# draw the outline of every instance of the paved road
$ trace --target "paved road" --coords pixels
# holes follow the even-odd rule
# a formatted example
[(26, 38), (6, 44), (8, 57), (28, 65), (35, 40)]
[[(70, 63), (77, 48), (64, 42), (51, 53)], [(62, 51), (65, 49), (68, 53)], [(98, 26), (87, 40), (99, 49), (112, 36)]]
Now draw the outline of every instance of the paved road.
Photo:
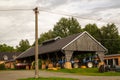
[[(75, 78), (81, 80), (120, 80), (120, 76), (83, 76), (77, 75), (66, 73), (52, 72), (45, 71), (40, 71), (39, 73), (41, 78), (42, 77), (60, 77), (71, 78)], [(34, 71), (32, 70), (21, 70), (17, 71), (0, 71), (0, 80), (16, 80), (22, 78), (34, 77)]]

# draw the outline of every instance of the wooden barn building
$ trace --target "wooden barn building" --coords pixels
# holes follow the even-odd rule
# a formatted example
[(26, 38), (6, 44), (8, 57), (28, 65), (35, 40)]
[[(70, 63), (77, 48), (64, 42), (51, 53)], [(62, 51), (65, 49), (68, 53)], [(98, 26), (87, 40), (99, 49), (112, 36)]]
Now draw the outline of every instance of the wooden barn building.
[[(102, 62), (103, 60), (104, 54), (107, 53), (108, 50), (100, 43), (87, 32), (86, 31), (81, 33), (76, 34), (63, 38), (57, 37), (55, 38), (44, 42), (40, 45), (39, 46), (39, 59), (40, 59), (44, 60), (41, 62), (46, 64), (49, 63), (57, 64), (58, 62), (60, 63), (64, 62), (65, 63), (69, 62), (72, 63), (71, 60), (71, 59), (75, 59), (79, 57), (80, 58), (82, 58), (81, 54), (82, 55), (91, 53), (89, 54), (93, 55), (97, 54)], [(17, 60), (21, 62), (22, 62), (26, 61), (24, 62), (31, 63), (34, 59), (35, 51), (35, 47), (32, 47), (30, 48), (17, 57)], [(69, 64), (69, 67), (67, 66), (64, 67), (66, 68), (70, 68), (71, 67), (70, 65), (72, 64)]]

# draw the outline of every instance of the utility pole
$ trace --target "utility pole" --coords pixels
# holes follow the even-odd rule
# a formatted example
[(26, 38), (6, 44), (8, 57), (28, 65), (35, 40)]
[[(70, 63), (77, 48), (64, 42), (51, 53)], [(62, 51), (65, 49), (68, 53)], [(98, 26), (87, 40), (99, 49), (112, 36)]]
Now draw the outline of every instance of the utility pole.
[(37, 6), (35, 9), (32, 10), (35, 12), (35, 78), (38, 78), (39, 77), (39, 73), (38, 60), (38, 15), (39, 11)]

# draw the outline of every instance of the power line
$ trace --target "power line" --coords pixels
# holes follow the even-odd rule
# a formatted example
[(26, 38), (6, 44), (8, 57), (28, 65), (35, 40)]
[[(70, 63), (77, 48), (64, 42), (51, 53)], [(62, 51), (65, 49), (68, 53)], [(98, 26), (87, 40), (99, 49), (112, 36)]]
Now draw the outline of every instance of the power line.
[[(66, 16), (70, 16), (78, 18), (83, 19), (95, 20), (95, 19), (91, 19), (83, 17), (76, 15), (70, 14), (72, 13), (67, 13), (62, 11), (62, 13), (59, 11), (55, 12), (48, 10), (41, 9), (38, 11), (41, 11), (54, 14), (62, 15)], [(97, 21), (98, 20), (96, 20), (96, 21)]]
[[(97, 19), (89, 18), (82, 17), (78, 15), (74, 14), (76, 15), (70, 14), (72, 13), (68, 13), (61, 11), (63, 12), (59, 11), (53, 11), (55, 12), (51, 11), (49, 10), (51, 9), (46, 8), (48, 9), (41, 9), (40, 7), (39, 11), (50, 13), (55, 14), (67, 16), (70, 16), (81, 19), (90, 20), (101, 22), (107, 23), (111, 23), (112, 22), (102, 21), (102, 18)], [(33, 11), (33, 9), (0, 9), (0, 12), (4, 11), (8, 12), (6, 11)]]
[[(98, 20), (86, 18), (76, 15), (70, 14), (72, 13), (68, 13), (61, 11), (63, 12), (59, 11), (55, 11), (57, 12), (50, 11), (48, 8), (47, 10), (43, 9), (39, 9), (39, 11), (50, 13), (55, 14), (67, 16), (77, 17), (76, 18), (91, 20), (98, 21), (100, 20)], [(4, 11), (8, 12), (6, 11), (33, 11), (33, 9), (0, 9), (0, 12)]]
[(97, 40), (108, 41), (106, 40), (113, 41), (111, 40), (115, 41), (119, 41), (120, 39), (99, 39)]
[[(67, 16), (71, 16), (79, 19), (91, 20), (100, 22), (107, 23), (112, 23), (114, 22), (109, 22), (101, 20), (104, 18), (92, 19), (94, 18), (88, 18), (82, 17), (79, 15), (74, 14), (76, 15), (74, 15), (70, 13), (67, 13), (62, 11), (62, 14), (61, 11), (57, 11), (55, 12), (51, 11), (48, 9), (49, 10), (41, 9), (39, 11), (50, 13), (55, 14)], [(116, 24), (118, 24), (117, 22)]]
[(34, 9), (0, 9), (0, 13), (2, 11), (30, 11), (31, 10), (32, 11)]

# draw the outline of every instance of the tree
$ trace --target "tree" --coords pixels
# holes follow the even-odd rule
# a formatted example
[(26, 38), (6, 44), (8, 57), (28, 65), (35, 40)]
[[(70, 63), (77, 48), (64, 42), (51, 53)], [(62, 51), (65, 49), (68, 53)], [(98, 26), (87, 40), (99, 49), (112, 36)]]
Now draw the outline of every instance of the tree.
[(18, 46), (16, 46), (17, 51), (19, 52), (23, 52), (29, 48), (30, 48), (30, 45), (28, 40), (26, 39), (27, 40), (22, 40), (20, 41)]
[(0, 52), (15, 52), (15, 51), (14, 47), (10, 46), (9, 46), (6, 44), (0, 44)]
[[(40, 34), (40, 38), (38, 38), (38, 43), (39, 45), (44, 41), (55, 37), (52, 30), (48, 30), (50, 31)], [(35, 42), (34, 42), (32, 46), (35, 46)]]
[(101, 37), (101, 33), (99, 28), (98, 28), (96, 24), (88, 24), (84, 27), (86, 28), (83, 28), (83, 30), (89, 32), (93, 37), (99, 41), (100, 41)]
[(69, 35), (70, 35), (81, 32), (81, 27), (78, 21), (76, 20), (78, 19), (76, 19), (72, 17), (73, 18), (62, 18), (59, 20), (60, 21), (55, 24), (57, 25), (54, 25), (53, 32), (55, 36), (65, 37)]
[(120, 49), (120, 40), (118, 30), (115, 24), (111, 23), (113, 24), (107, 24), (107, 26), (103, 26), (101, 29), (102, 39), (101, 37), (102, 41), (102, 43), (108, 50), (110, 55), (111, 54), (117, 54)]
[(49, 31), (41, 34), (39, 40), (38, 38), (38, 43), (39, 45), (44, 41), (55, 37), (53, 33), (53, 31), (49, 30)]
[[(53, 30), (54, 31), (50, 30), (47, 32), (41, 34), (39, 39), (38, 40), (39, 45), (44, 41), (49, 39), (54, 38), (58, 36), (62, 37), (66, 37), (66, 36), (81, 32), (81, 27), (76, 19), (72, 17), (73, 18), (61, 18), (59, 22), (57, 22), (53, 29)], [(33, 47), (35, 44), (34, 42)]]
[(118, 48), (117, 49), (119, 50), (117, 51), (119, 55), (120, 53), (120, 36), (119, 34), (119, 39), (117, 40), (118, 42), (118, 46), (117, 44)]

